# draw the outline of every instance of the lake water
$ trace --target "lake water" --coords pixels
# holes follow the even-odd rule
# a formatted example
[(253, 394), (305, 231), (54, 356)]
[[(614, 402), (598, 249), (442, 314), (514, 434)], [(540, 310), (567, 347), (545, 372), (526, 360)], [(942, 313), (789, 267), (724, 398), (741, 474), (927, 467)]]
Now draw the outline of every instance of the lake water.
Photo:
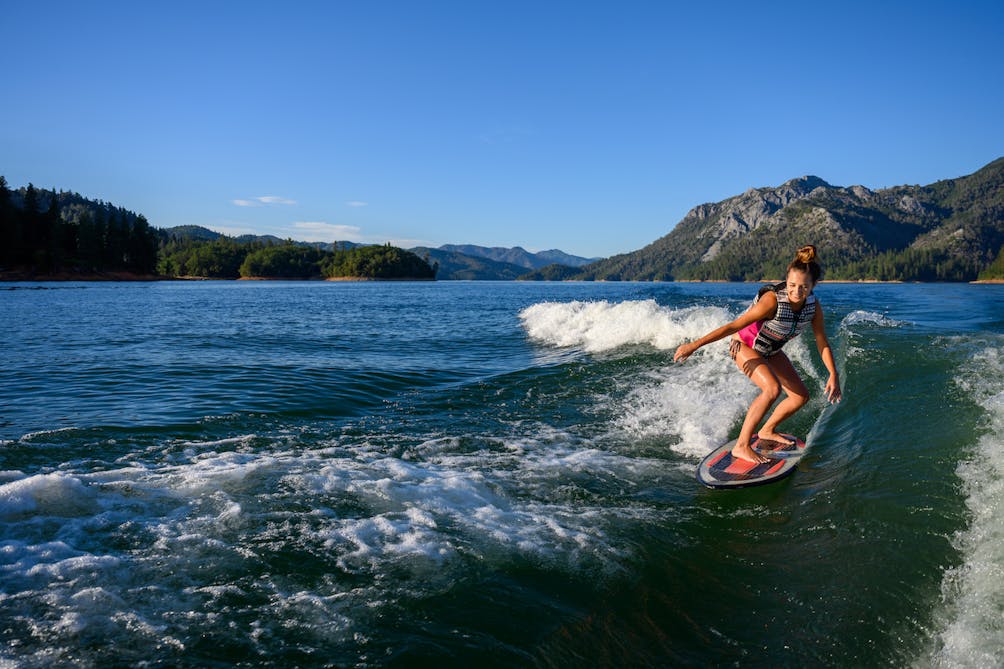
[(809, 451), (792, 477), (771, 486), (727, 492), (704, 490), (693, 477), (700, 456), (736, 434), (754, 387), (735, 370), (721, 341), (674, 365), (673, 349), (740, 314), (757, 290), (753, 284), (169, 282), (0, 285), (0, 667), (317, 667), (827, 666), (1004, 667), (1004, 285), (819, 285), (846, 397), (836, 408), (821, 400), (825, 374), (809, 335), (786, 348), (815, 396), (785, 427), (809, 440)]

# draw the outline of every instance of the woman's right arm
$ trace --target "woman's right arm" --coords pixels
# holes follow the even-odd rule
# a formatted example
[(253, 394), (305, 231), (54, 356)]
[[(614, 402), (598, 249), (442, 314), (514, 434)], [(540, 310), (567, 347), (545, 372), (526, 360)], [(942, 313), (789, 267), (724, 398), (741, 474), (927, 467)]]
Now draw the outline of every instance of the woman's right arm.
[(731, 335), (739, 331), (748, 325), (754, 322), (773, 318), (777, 307), (777, 300), (774, 292), (768, 292), (745, 312), (733, 321), (714, 330), (692, 342), (681, 344), (677, 349), (674, 355), (674, 362), (680, 362), (685, 360), (697, 350), (703, 346)]

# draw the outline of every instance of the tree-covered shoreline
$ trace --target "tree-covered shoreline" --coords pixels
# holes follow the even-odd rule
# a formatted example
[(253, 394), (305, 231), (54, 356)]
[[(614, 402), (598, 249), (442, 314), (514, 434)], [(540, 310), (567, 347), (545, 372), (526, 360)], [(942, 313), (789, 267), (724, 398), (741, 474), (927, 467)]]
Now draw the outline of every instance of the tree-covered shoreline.
[(12, 192), (4, 177), (0, 175), (0, 280), (123, 280), (194, 279), (301, 279), (434, 280), (438, 266), (408, 251), (389, 245), (326, 249), (289, 240), (279, 241), (241, 240), (225, 236), (209, 240), (174, 234), (151, 227), (143, 216), (107, 203), (88, 200), (75, 193), (36, 189), (32, 184)]
[(158, 273), (165, 276), (216, 279), (333, 279), (408, 280), (434, 280), (437, 268), (414, 254), (391, 245), (358, 247), (328, 251), (289, 240), (281, 243), (251, 241), (243, 242), (223, 236), (211, 241), (171, 239), (163, 243), (157, 269)]

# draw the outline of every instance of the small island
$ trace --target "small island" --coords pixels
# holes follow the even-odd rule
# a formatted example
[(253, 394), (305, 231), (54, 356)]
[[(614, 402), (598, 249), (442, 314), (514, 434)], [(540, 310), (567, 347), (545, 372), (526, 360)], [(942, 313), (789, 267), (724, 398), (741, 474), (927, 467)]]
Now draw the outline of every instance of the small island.
[(224, 236), (211, 241), (171, 238), (162, 248), (156, 271), (162, 275), (183, 278), (217, 279), (356, 280), (434, 280), (437, 268), (415, 254), (389, 244), (325, 250), (309, 244), (297, 243), (290, 240), (280, 243), (255, 241), (243, 242)]

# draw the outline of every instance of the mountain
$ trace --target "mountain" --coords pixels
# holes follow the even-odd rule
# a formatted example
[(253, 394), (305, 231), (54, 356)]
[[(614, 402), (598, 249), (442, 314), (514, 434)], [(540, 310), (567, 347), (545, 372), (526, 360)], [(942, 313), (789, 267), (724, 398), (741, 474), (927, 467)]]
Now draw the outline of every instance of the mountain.
[(535, 254), (536, 258), (545, 263), (543, 267), (554, 264), (562, 265), (568, 267), (581, 267), (602, 260), (602, 258), (585, 258), (568, 254), (557, 249), (552, 249), (539, 252)]
[(967, 176), (944, 180), (925, 186), (900, 186), (873, 191), (862, 186), (836, 187), (813, 175), (790, 180), (778, 187), (755, 188), (717, 203), (702, 204), (692, 209), (668, 234), (639, 250), (589, 264), (567, 278), (591, 280), (756, 280), (781, 277), (796, 248), (809, 242), (818, 246), (827, 278), (895, 280), (973, 280), (1001, 255), (1004, 238), (1004, 157)]
[(519, 266), (527, 270), (537, 270), (551, 264), (557, 263), (578, 268), (599, 260), (574, 256), (555, 249), (536, 253), (532, 253), (520, 247), (507, 248), (501, 247), (485, 247), (474, 245), (443, 245), (438, 248), (444, 251), (459, 253), (470, 257), (485, 258), (490, 260)]
[(439, 280), (514, 280), (527, 272), (526, 268), (515, 264), (491, 260), (487, 258), (468, 255), (453, 251), (423, 247), (417, 247), (408, 250), (431, 263), (438, 263), (438, 271), (435, 277)]
[(162, 234), (181, 239), (196, 241), (212, 241), (222, 237), (221, 233), (216, 232), (200, 226), (192, 225), (183, 225), (161, 230)]

